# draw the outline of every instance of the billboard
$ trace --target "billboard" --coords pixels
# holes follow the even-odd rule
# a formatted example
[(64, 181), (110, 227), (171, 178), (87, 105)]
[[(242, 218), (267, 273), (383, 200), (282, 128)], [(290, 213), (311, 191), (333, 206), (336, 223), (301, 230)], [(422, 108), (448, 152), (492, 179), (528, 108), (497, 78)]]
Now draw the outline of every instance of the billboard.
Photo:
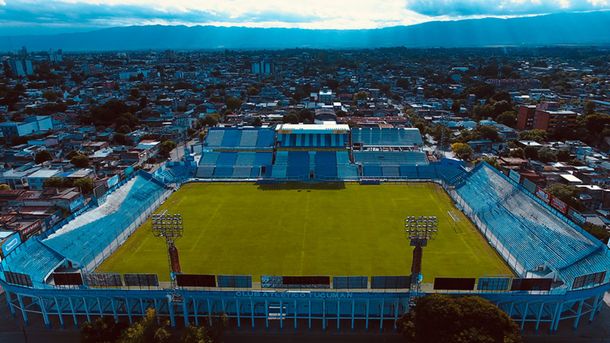
[(535, 183), (530, 180), (526, 178), (523, 178), (523, 184), (522, 182), (523, 187), (529, 191), (531, 193), (536, 193), (537, 187)]
[(553, 279), (551, 278), (530, 278), (528, 279), (513, 279), (511, 287), (511, 291), (546, 291), (550, 290), (552, 285)]
[(14, 272), (8, 271), (4, 271), (5, 279), (7, 283), (17, 285), (23, 286), (32, 287), (33, 285), (30, 275)]
[(185, 274), (177, 274), (176, 279), (177, 285), (181, 287), (216, 287), (216, 279), (214, 275)]
[(81, 273), (52, 273), (52, 275), (55, 285), (60, 286), (66, 286), (71, 285), (75, 286), (82, 285), (83, 283), (83, 279)]
[(4, 258), (12, 251), (22, 243), (21, 238), (19, 234), (18, 233), (14, 233), (7, 238), (6, 238), (2, 244), (1, 251), (2, 251), (2, 255)]
[(228, 275), (218, 275), (217, 278), (218, 287), (233, 288), (252, 288), (252, 276)]
[(338, 276), (333, 278), (333, 289), (366, 289), (368, 286), (368, 277), (364, 276)]
[(109, 178), (106, 182), (106, 186), (110, 189), (114, 186), (118, 184), (119, 180), (119, 176), (118, 174)]
[(537, 197), (544, 201), (544, 202), (548, 204), (550, 201), (551, 196), (545, 191), (542, 188), (538, 187), (537, 188), (536, 193), (535, 193)]
[(504, 291), (508, 290), (510, 286), (511, 278), (507, 277), (483, 277), (478, 279), (477, 290), (486, 291)]
[(150, 287), (157, 287), (159, 284), (157, 274), (124, 274), (124, 284), (127, 286)]
[(514, 180), (516, 183), (520, 183), (521, 175), (516, 171), (512, 169), (509, 170), (509, 175), (508, 175), (510, 179)]
[(475, 278), (449, 278), (437, 277), (434, 281), (434, 290), (473, 290), (475, 285)]
[(551, 202), (551, 206), (558, 210), (559, 211), (564, 214), (566, 214), (568, 210), (568, 205), (557, 197), (552, 197)]
[(571, 208), (569, 208), (568, 212), (568, 216), (575, 222), (579, 224), (584, 224), (586, 221), (586, 219), (582, 214)]
[(123, 286), (122, 280), (119, 274), (109, 273), (89, 273), (84, 275), (85, 282), (88, 286), (97, 287), (119, 287)]
[(403, 289), (410, 288), (411, 278), (410, 276), (371, 276), (371, 289)]
[(596, 285), (600, 284), (604, 282), (606, 276), (606, 272), (604, 271), (602, 272), (595, 273), (579, 276), (574, 279), (572, 288), (575, 289), (584, 287), (592, 285)]

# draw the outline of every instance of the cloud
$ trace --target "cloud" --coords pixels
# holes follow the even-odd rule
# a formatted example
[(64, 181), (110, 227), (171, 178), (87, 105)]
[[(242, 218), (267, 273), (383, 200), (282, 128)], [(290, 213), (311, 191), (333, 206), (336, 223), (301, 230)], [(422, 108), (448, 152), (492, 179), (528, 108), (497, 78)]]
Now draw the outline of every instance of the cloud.
[(182, 0), (178, 1), (174, 0), (0, 0), (0, 19), (0, 32), (2, 27), (20, 25), (24, 27), (50, 26), (57, 27), (63, 26), (98, 27), (155, 24), (213, 25), (233, 26), (322, 28), (352, 29), (357, 28), (373, 28), (394, 25), (408, 25), (426, 21), (427, 17), (406, 9), (404, 0), (387, 0), (380, 2), (373, 0), (310, 0), (306, 1), (296, 0)]
[(513, 16), (564, 11), (583, 11), (610, 8), (610, 0), (382, 0), (174, 0), (0, 0), (0, 34), (50, 33), (59, 30), (78, 30), (117, 26), (161, 24), (166, 25), (201, 25), (329, 29), (348, 29), (375, 28), (400, 25), (409, 25), (434, 20), (489, 16)]
[(610, 9), (610, 0), (494, 0), (407, 0), (406, 8), (423, 15), (434, 17), (441, 16), (457, 17), (480, 16), (505, 16), (524, 15), (541, 14), (572, 11), (590, 11), (595, 10)]

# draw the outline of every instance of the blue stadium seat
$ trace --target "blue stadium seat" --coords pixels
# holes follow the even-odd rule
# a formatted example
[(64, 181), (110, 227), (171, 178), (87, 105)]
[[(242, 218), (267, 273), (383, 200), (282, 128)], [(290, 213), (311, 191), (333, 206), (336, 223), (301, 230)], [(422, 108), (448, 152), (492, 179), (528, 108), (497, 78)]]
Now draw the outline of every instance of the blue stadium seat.
[(237, 166), (251, 166), (255, 165), (256, 156), (256, 152), (240, 152), (236, 154), (238, 155), (237, 156), (234, 164)]
[[(555, 215), (547, 206), (535, 200), (523, 189), (515, 185), (505, 176), (487, 164), (482, 163), (466, 177), (465, 181), (456, 190), (459, 196), (466, 202), (473, 214), (477, 216), (489, 230), (526, 270), (534, 271), (543, 266), (549, 266), (556, 270), (565, 270), (564, 278), (568, 279), (579, 273), (594, 269), (587, 267), (581, 263), (585, 257), (593, 255), (600, 251), (601, 243), (580, 229)], [(609, 261), (600, 257), (600, 261)]]
[(363, 170), (363, 176), (368, 177), (382, 177), (383, 175), (381, 166), (373, 165), (364, 165)]
[(315, 153), (315, 174), (316, 178), (323, 179), (337, 179), (338, 175), (337, 168), (337, 157), (336, 152), (330, 152), (320, 151)]
[[(90, 263), (106, 248), (139, 216), (167, 190), (162, 185), (151, 178), (149, 179), (137, 174), (132, 181), (132, 185), (125, 197), (113, 213), (102, 215), (94, 215), (92, 221), (67, 231), (60, 230), (42, 242), (55, 251), (60, 253), (68, 259), (82, 266), (86, 266)], [(110, 195), (105, 203), (110, 202), (113, 195), (126, 190), (125, 185)], [(84, 217), (89, 212), (85, 212)]]
[(214, 173), (214, 177), (221, 178), (229, 178), (233, 176), (233, 167), (231, 166), (217, 166), (215, 169)]
[(34, 283), (43, 283), (45, 279), (52, 271), (63, 263), (64, 257), (53, 251), (43, 244), (36, 238), (31, 238), (20, 246), (8, 256), (6, 262), (10, 264), (10, 271), (29, 275)]
[(213, 166), (200, 166), (199, 168), (198, 166), (196, 173), (196, 177), (201, 178), (212, 178), (213, 176), (215, 167)]
[(309, 153), (305, 151), (289, 151), (288, 156), (286, 173), (286, 177), (292, 179), (301, 179), (308, 178), (309, 174)]
[(241, 138), (239, 143), (239, 147), (256, 147), (258, 138), (258, 130), (243, 130), (241, 134)]
[(205, 152), (204, 152), (202, 157), (199, 163), (199, 165), (203, 166), (206, 165), (216, 165), (220, 153), (217, 152), (207, 151)]
[(241, 130), (235, 129), (226, 129), (222, 140), (221, 146), (227, 148), (232, 148), (239, 147), (239, 145), (241, 138)]
[(399, 178), (400, 176), (399, 167), (397, 166), (382, 166), (382, 173), (384, 177), (391, 178)]
[(222, 143), (225, 130), (221, 129), (210, 129), (207, 134), (204, 143), (205, 146), (212, 147), (217, 147), (221, 146), (221, 142)]
[(238, 153), (234, 152), (221, 152), (216, 162), (217, 167), (218, 166), (232, 166), (234, 165), (237, 158)]

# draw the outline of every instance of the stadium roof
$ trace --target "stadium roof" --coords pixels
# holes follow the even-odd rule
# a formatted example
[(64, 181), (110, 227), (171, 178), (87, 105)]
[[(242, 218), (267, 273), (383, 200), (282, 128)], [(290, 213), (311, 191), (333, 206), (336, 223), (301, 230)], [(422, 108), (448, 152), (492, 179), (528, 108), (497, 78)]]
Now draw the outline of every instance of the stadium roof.
[(332, 131), (332, 133), (346, 133), (350, 131), (349, 125), (345, 124), (338, 124), (334, 122), (324, 122), (320, 124), (282, 124), (277, 126), (276, 131), (281, 134), (294, 133), (300, 134), (311, 133), (321, 133), (324, 131)]

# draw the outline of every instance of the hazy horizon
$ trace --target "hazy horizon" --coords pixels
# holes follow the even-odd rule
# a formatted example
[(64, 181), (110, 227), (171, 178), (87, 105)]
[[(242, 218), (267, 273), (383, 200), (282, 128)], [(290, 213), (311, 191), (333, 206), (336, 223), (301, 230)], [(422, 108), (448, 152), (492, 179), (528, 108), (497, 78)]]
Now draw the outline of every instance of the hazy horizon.
[(361, 0), (356, 2), (348, 0), (338, 0), (331, 2), (323, 0), (298, 1), (264, 0), (255, 2), (244, 0), (209, 1), (205, 0), (185, 0), (179, 1), (161, 0), (0, 0), (0, 35), (50, 34), (89, 31), (113, 27), (156, 25), (173, 25), (270, 28), (330, 29), (368, 29), (404, 26), (435, 21), (488, 18), (508, 18), (559, 13), (610, 10), (610, 0), (503, 0), (492, 2), (484, 0), (389, 0), (385, 1)]

